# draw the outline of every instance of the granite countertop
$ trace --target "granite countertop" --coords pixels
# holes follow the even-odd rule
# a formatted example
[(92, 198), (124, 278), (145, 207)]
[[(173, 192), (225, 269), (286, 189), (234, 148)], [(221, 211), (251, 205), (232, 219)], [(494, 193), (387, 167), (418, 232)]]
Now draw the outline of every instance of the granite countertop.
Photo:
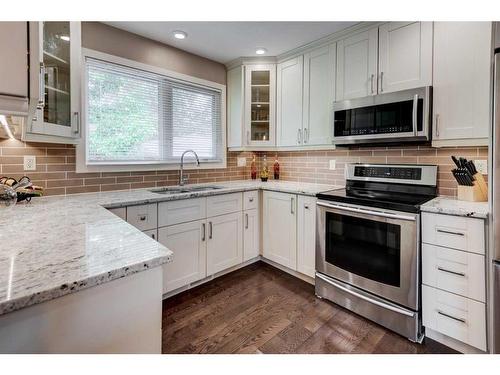
[(421, 206), (421, 211), (425, 212), (438, 213), (459, 216), (479, 218), (485, 219), (488, 218), (489, 212), (489, 207), (488, 202), (476, 202), (460, 201), (455, 198), (445, 197), (437, 197), (426, 203)]
[(146, 189), (36, 198), (29, 204), (21, 203), (10, 209), (0, 208), (0, 315), (7, 313), (164, 264), (172, 260), (173, 252), (110, 212), (106, 208), (165, 201), (259, 189), (315, 196), (319, 192), (342, 187), (337, 186), (279, 181), (262, 182), (257, 179), (209, 184), (220, 186), (222, 189), (166, 195), (154, 193)]

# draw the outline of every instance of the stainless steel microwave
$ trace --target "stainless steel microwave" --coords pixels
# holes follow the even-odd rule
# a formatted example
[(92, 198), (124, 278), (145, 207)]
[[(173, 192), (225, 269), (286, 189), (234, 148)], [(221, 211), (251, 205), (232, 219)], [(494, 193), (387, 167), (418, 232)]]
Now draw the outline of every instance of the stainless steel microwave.
[(432, 87), (428, 86), (419, 88), (336, 102), (333, 106), (333, 143), (337, 145), (404, 142), (423, 142), (431, 140), (431, 125)]

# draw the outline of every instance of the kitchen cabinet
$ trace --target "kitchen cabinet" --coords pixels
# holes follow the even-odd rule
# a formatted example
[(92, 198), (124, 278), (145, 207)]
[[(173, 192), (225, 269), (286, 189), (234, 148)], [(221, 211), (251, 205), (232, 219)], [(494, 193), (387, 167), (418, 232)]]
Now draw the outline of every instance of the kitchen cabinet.
[(303, 128), (303, 63), (304, 57), (301, 55), (278, 64), (277, 69), (277, 140), (278, 146), (293, 146), (303, 144), (304, 139)]
[(127, 222), (134, 226), (142, 231), (150, 230), (158, 228), (157, 221), (157, 203), (152, 203), (154, 204), (149, 204), (133, 206), (129, 206), (127, 209)]
[(244, 92), (244, 109), (245, 129), (244, 140), (243, 144), (249, 146), (275, 146), (275, 107), (276, 85), (276, 68), (275, 64), (266, 64), (264, 65), (247, 65), (244, 67), (245, 71)]
[(316, 239), (316, 198), (307, 196), (298, 196), (297, 238), (297, 271), (313, 278), (315, 277), (315, 261)]
[(206, 255), (207, 245), (206, 220), (199, 220), (191, 222), (184, 223), (158, 229), (158, 241), (174, 252), (174, 258), (172, 262), (163, 265), (163, 293), (166, 293), (206, 277)]
[(5, 54), (0, 64), (0, 113), (27, 113), (28, 109), (28, 55), (27, 32), (27, 22), (0, 22), (0, 49)]
[(390, 22), (379, 26), (379, 78), (378, 93), (386, 93), (432, 85), (432, 58), (433, 36), (433, 26), (432, 22)]
[(227, 75), (227, 114), (228, 128), (227, 147), (239, 147), (243, 146), (242, 142), (244, 125), (244, 87), (245, 83), (244, 76), (244, 66), (238, 66), (238, 67), (228, 70)]
[(303, 102), (303, 145), (320, 145), (331, 144), (332, 140), (333, 114), (331, 106), (335, 99), (335, 76), (336, 54), (336, 44), (332, 44), (327, 46), (316, 49), (304, 55), (304, 79)]
[(433, 89), (433, 146), (475, 146), (488, 145), (491, 110), (491, 64), (492, 52), (491, 48), (492, 22), (435, 22), (434, 26)]
[(297, 195), (278, 192), (263, 191), (263, 256), (268, 259), (293, 270), (297, 270), (297, 224), (296, 220), (297, 204)]
[(243, 212), (243, 260), (244, 262), (260, 255), (260, 226), (259, 211), (256, 209), (251, 209)]
[(33, 141), (67, 143), (77, 143), (81, 135), (81, 112), (80, 108), (81, 94), (81, 22), (30, 22), (30, 111), (31, 115), (25, 131), (24, 140)]
[(377, 81), (378, 73), (377, 69), (378, 51), (378, 27), (370, 30), (359, 33), (337, 42), (336, 91), (336, 100), (338, 101), (378, 94), (377, 93)]
[(213, 217), (208, 219), (207, 228), (207, 275), (212, 275), (243, 262), (243, 222), (241, 212), (236, 212), (229, 214)]

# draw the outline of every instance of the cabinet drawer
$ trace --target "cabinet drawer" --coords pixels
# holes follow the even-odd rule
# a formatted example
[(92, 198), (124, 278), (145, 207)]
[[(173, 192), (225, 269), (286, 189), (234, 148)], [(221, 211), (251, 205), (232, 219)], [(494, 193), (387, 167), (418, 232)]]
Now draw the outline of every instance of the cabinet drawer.
[(226, 194), (209, 197), (207, 199), (207, 217), (212, 217), (235, 212), (242, 211), (242, 193), (233, 193), (231, 194)]
[(428, 213), (422, 213), (422, 242), (435, 245), (481, 254), (485, 254), (485, 244), (484, 221), (480, 219)]
[(159, 219), (159, 227), (167, 226), (202, 219), (206, 217), (206, 198), (194, 198), (190, 199), (186, 199), (160, 203), (158, 215)]
[(115, 215), (121, 218), (121, 219), (126, 221), (126, 207), (121, 207), (117, 208), (112, 208), (107, 210), (109, 211)]
[(422, 280), (424, 284), (482, 302), (485, 302), (485, 261), (484, 256), (480, 255), (427, 244), (423, 244), (422, 249)]
[(137, 228), (143, 231), (157, 228), (157, 204), (147, 204), (145, 205), (131, 206), (127, 207), (127, 222), (131, 224)]
[(463, 297), (424, 285), (422, 287), (422, 301), (423, 323), (425, 327), (429, 328), (482, 350), (486, 351), (486, 335), (485, 304)]
[(257, 190), (253, 191), (248, 191), (243, 193), (243, 210), (255, 209), (259, 207), (259, 195)]

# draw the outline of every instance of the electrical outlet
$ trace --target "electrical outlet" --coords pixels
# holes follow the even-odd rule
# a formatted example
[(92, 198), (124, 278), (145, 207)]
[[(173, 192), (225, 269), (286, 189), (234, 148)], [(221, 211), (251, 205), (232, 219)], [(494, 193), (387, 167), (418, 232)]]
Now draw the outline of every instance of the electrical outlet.
[(27, 171), (35, 171), (36, 169), (36, 156), (32, 155), (27, 155), (29, 156), (24, 156), (24, 170)]
[(478, 172), (482, 174), (488, 174), (488, 165), (487, 160), (474, 160), (474, 163)]
[(336, 160), (329, 160), (329, 169), (331, 170), (335, 170), (336, 168)]
[(240, 167), (245, 167), (246, 165), (246, 157), (238, 157), (237, 160), (237, 166)]

